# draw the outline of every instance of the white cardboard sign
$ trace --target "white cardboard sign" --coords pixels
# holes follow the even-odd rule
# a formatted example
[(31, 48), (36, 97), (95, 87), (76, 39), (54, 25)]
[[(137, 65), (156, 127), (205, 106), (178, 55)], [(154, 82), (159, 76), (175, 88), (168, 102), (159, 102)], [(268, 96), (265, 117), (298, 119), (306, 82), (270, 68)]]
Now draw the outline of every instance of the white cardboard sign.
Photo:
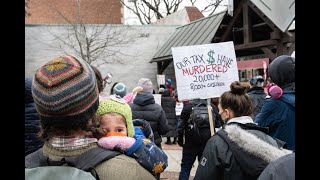
[(188, 100), (198, 98), (205, 99), (215, 97), (219, 97), (226, 91), (230, 90), (230, 84), (235, 81), (239, 80), (237, 64), (233, 42), (228, 42), (199, 45), (192, 46), (172, 47), (172, 53), (175, 72), (177, 86), (177, 90), (179, 95), (179, 100)]
[(160, 105), (161, 107), (161, 94), (153, 94), (155, 102), (156, 103)]

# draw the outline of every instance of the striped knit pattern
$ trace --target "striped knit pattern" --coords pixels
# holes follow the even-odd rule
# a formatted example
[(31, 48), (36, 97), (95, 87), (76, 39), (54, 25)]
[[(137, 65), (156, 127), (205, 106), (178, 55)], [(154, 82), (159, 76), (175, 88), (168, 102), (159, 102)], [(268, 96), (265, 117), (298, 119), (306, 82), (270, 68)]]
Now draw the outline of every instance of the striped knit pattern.
[(54, 59), (44, 65), (39, 69), (37, 71), (34, 77), (32, 89), (33, 97), (38, 111), (41, 118), (41, 122), (45, 124), (50, 123), (67, 123), (64, 121), (79, 121), (70, 123), (83, 123), (92, 117), (97, 109), (98, 105), (98, 90), (96, 84), (96, 79), (93, 71), (89, 64), (74, 57), (70, 55), (66, 55)]

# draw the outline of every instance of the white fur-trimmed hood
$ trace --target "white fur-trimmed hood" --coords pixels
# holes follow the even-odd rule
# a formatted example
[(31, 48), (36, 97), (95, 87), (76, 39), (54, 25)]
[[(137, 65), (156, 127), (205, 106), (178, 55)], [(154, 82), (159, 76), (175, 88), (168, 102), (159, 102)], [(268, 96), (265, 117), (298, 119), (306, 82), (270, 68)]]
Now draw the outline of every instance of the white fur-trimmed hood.
[(262, 140), (253, 134), (250, 133), (236, 125), (227, 125), (226, 127), (225, 125), (225, 130), (228, 134), (228, 136), (230, 140), (237, 144), (240, 148), (249, 153), (264, 160), (269, 163), (274, 160), (278, 159), (280, 157), (284, 156), (284, 155), (292, 153), (292, 151), (286, 149), (280, 148), (275, 147), (268, 143)]

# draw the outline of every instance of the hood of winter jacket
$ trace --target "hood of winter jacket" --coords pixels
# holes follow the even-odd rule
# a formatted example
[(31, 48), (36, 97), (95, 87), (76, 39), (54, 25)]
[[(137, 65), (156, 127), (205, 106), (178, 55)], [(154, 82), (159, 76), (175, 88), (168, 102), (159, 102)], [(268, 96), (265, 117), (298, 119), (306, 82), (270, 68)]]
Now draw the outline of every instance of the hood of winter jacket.
[(293, 91), (285, 91), (281, 97), (280, 100), (284, 101), (285, 102), (289, 105), (291, 105), (294, 109), (295, 107), (295, 92)]
[(133, 102), (133, 103), (141, 106), (145, 106), (150, 104), (154, 104), (155, 103), (154, 96), (150, 93), (138, 93)]
[(250, 94), (267, 94), (263, 91), (265, 90), (261, 87), (253, 87), (249, 89), (247, 93)]
[(246, 130), (242, 129), (239, 125), (233, 124), (228, 124), (224, 129), (233, 146), (234, 147), (232, 151), (239, 164), (246, 173), (254, 177), (260, 174), (267, 165), (272, 161), (292, 152), (288, 150), (284, 149), (278, 147), (277, 142), (272, 138), (263, 132), (256, 129)]
[(284, 86), (290, 83), (295, 82), (295, 60), (293, 57), (285, 55), (283, 55), (274, 59), (270, 64), (268, 70), (268, 74), (273, 82), (279, 86), (279, 87), (284, 88)]

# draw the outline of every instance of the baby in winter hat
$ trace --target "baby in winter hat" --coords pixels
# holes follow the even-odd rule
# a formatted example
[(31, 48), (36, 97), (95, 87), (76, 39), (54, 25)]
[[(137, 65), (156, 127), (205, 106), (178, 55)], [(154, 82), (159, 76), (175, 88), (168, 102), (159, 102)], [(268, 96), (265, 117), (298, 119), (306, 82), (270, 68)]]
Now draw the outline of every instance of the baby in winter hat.
[[(165, 153), (158, 147), (154, 144), (153, 139), (153, 133), (151, 128), (147, 121), (143, 120), (132, 120), (132, 112), (130, 107), (120, 96), (116, 95), (112, 95), (109, 97), (105, 98), (100, 101), (98, 109), (96, 113), (97, 117), (97, 121), (96, 124), (97, 128), (94, 134), (98, 139), (98, 145), (106, 149), (114, 150), (118, 150), (124, 153), (129, 156), (134, 158), (145, 168), (150, 172), (156, 175), (164, 171), (167, 166), (167, 157)], [(134, 126), (134, 122), (136, 122), (137, 126)], [(144, 134), (144, 132), (148, 132), (148, 134)], [(151, 140), (145, 137), (152, 138)]]

